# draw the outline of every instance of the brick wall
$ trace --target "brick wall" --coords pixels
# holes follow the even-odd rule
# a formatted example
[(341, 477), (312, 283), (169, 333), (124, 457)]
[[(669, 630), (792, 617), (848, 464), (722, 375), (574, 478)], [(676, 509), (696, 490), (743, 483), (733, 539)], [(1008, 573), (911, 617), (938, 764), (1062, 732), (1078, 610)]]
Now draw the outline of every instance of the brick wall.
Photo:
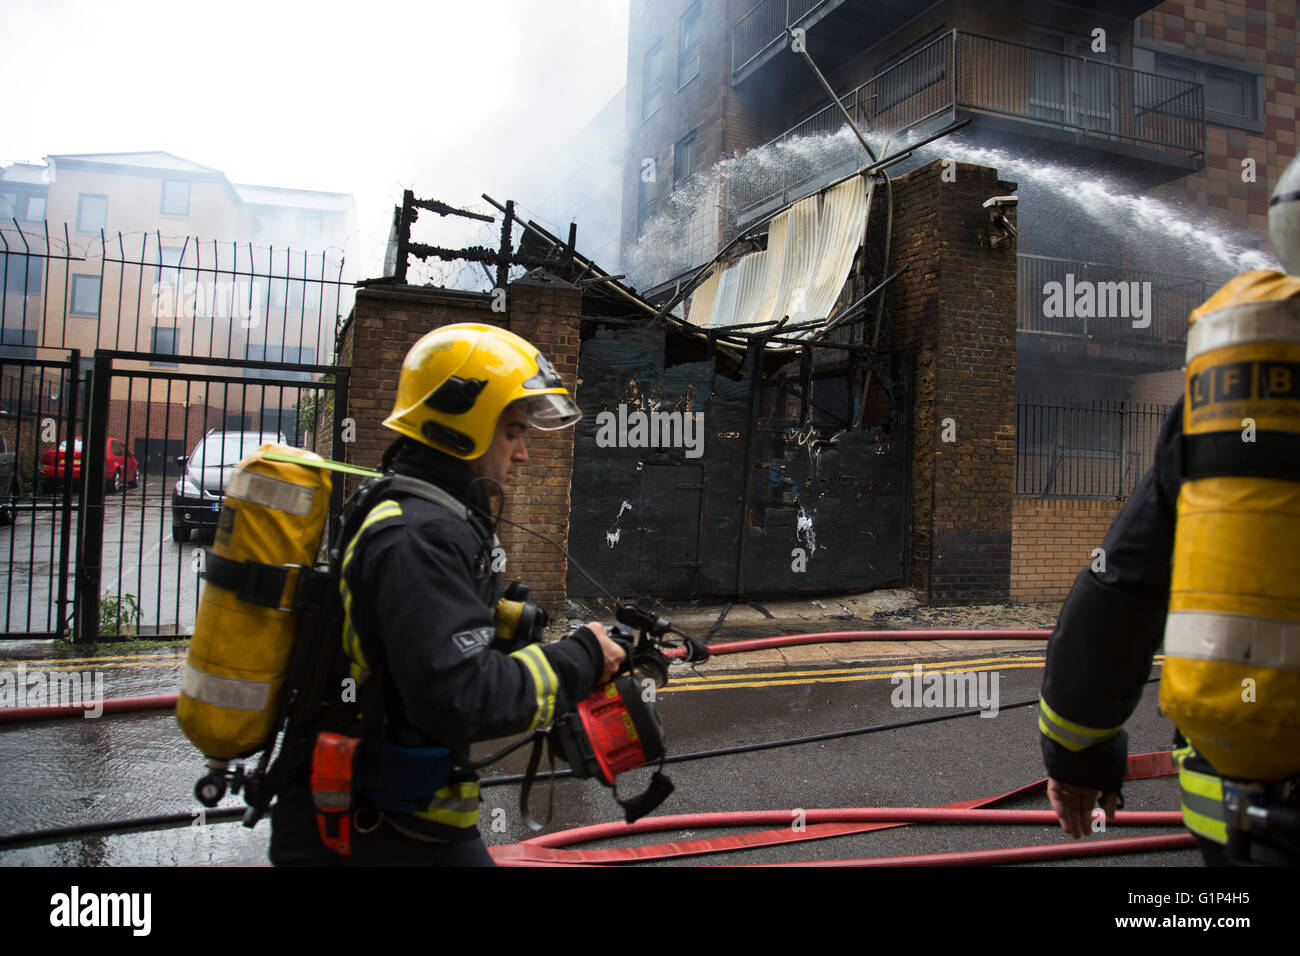
[[(541, 276), (524, 278), (509, 286), (507, 315), (492, 311), (492, 295), (411, 286), (374, 286), (360, 290), (340, 344), (340, 364), (351, 364), (347, 413), (355, 425), (355, 441), (343, 446), (343, 460), (369, 467), (375, 467), (397, 435), (381, 424), (391, 411), (403, 358), (414, 342), (432, 329), (462, 321), (506, 327), (535, 344), (548, 357), (570, 390), (575, 390), (581, 292), (560, 280)], [(550, 433), (531, 430), (527, 439), (530, 458), (508, 495), (503, 516), (565, 543), (568, 531), (569, 489), (572, 466), (572, 430)], [(567, 565), (562, 555), (535, 537), (503, 524), (499, 533), (507, 553), (506, 580), (520, 579), (531, 586), (533, 599), (550, 607), (563, 600)]]
[[(1016, 260), (1013, 248), (991, 249), (981, 244), (980, 233), (989, 224), (982, 200), (1015, 189), (986, 167), (957, 163), (955, 182), (942, 181), (943, 164), (938, 160), (894, 180), (894, 222), (890, 269), (912, 266), (893, 286), (895, 345), (917, 353), (913, 453), (913, 588), (926, 593), (931, 604), (994, 603), (1007, 600), (1009, 592), (1014, 477)], [(948, 418), (955, 429), (955, 442), (942, 440)]]
[(1019, 603), (1055, 602), (1064, 600), (1078, 572), (1093, 560), (1092, 551), (1099, 547), (1123, 503), (1118, 501), (1104, 501), (1016, 498), (1013, 505), (1013, 533), (1010, 600)]
[[(573, 428), (549, 432), (531, 430), (527, 438), (529, 461), (518, 474), (506, 503), (505, 516), (558, 542), (567, 549), (573, 464)], [(539, 275), (517, 281), (510, 287), (510, 329), (536, 345), (549, 358), (571, 394), (576, 394), (581, 296), (580, 290), (561, 280)], [(567, 560), (555, 548), (531, 534), (503, 524), (499, 533), (508, 556), (506, 580), (522, 580), (532, 588), (531, 599), (556, 612), (565, 595)]]
[[(1262, 130), (1254, 130), (1207, 121), (1206, 166), (1201, 171), (1153, 191), (1162, 199), (1193, 203), (1208, 210), (1218, 219), (1262, 235), (1266, 233), (1267, 207), (1272, 186), (1297, 150), (1296, 110), (1300, 93), (1296, 83), (1297, 7), (1294, 0), (1199, 0), (1195, 2), (1166, 2), (1144, 15), (1138, 23), (1141, 43), (1177, 55), (1182, 51), (1238, 62), (1263, 72)], [(1242, 182), (1242, 159), (1256, 160), (1256, 182)]]

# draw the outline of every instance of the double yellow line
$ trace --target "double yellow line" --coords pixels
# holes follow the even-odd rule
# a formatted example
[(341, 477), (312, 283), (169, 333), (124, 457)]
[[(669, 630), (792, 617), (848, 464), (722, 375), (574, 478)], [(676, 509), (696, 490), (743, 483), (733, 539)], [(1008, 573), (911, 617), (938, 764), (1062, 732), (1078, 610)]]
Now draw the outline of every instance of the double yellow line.
[(128, 668), (133, 667), (172, 667), (184, 664), (185, 654), (165, 656), (149, 654), (147, 655), (124, 655), (63, 659), (0, 659), (0, 671), (10, 670), (20, 664), (26, 665), (28, 670), (62, 671), (75, 670)]
[[(910, 679), (918, 662), (923, 666), (923, 674), (938, 673), (964, 673), (973, 670), (1005, 670), (1041, 668), (1045, 662), (1045, 655), (1028, 655), (945, 661), (896, 662), (892, 664), (843, 668), (831, 668), (812, 670), (732, 673), (713, 676), (673, 677), (671, 684), (658, 691), (663, 693), (783, 686), (797, 686), (803, 684), (885, 680), (902, 673)], [(1154, 662), (1163, 663), (1163, 657), (1158, 656)]]

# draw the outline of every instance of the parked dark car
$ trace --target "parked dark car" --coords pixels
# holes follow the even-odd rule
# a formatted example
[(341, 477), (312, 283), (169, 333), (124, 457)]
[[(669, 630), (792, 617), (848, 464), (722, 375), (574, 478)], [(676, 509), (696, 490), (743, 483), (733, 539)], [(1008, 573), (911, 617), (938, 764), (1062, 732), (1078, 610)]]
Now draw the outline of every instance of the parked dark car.
[[(73, 440), (72, 462), (67, 461), (67, 441), (62, 441), (48, 449), (43, 456), (40, 472), (42, 485), (47, 488), (56, 487), (62, 482), (66, 474), (70, 473), (74, 488), (80, 487), (83, 446), (83, 439), (77, 435)], [(111, 437), (106, 439), (105, 486), (110, 493), (120, 492), (124, 484), (133, 489), (138, 485), (139, 462), (123, 441)]]
[(177, 543), (187, 541), (192, 531), (199, 528), (216, 529), (227, 479), (238, 462), (265, 443), (286, 443), (283, 434), (255, 432), (211, 430), (195, 447), (189, 456), (177, 458), (184, 468), (172, 491), (172, 538)]

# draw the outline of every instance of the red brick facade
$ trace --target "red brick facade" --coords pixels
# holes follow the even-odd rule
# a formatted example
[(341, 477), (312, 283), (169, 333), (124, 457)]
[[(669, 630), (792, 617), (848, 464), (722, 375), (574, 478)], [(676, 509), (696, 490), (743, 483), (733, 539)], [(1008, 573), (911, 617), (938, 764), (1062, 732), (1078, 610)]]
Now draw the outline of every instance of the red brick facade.
[(1099, 547), (1122, 505), (1120, 501), (1105, 501), (1016, 498), (1013, 507), (1013, 533), (1010, 601), (1018, 603), (1056, 602), (1064, 600), (1078, 572), (1094, 560), (1093, 550)]
[[(409, 286), (374, 286), (359, 290), (353, 315), (342, 334), (339, 364), (350, 366), (348, 415), (355, 427), (355, 441), (346, 444), (342, 459), (373, 468), (396, 435), (381, 425), (390, 412), (403, 359), (410, 346), (426, 333), (441, 326), (465, 321), (506, 327), (536, 345), (548, 357), (570, 390), (575, 390), (579, 336), (580, 291), (557, 279), (527, 277), (510, 285), (507, 315), (492, 311), (493, 295)], [(567, 544), (572, 463), (572, 430), (548, 433), (535, 431), (528, 435), (529, 460), (508, 495), (504, 517)], [(532, 589), (532, 599), (549, 607), (563, 601), (567, 563), (561, 554), (538, 538), (502, 523), (500, 534), (507, 555), (506, 580), (524, 580)]]

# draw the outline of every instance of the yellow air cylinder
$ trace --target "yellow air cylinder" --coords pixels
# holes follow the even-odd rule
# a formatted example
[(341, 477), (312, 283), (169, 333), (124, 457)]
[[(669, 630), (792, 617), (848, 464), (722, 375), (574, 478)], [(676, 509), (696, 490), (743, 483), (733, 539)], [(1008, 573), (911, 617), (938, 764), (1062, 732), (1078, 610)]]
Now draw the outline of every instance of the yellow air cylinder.
[(1183, 457), (1184, 479), (1178, 499), (1172, 580), (1160, 696), (1161, 707), (1193, 745), (1225, 777), (1275, 781), (1300, 771), (1300, 469), (1295, 465), (1300, 444), (1300, 298), (1252, 299), (1261, 292), (1277, 294), (1276, 283), (1252, 273), (1237, 279), (1235, 303), (1206, 312), (1216, 300), (1194, 314), (1188, 338)]
[[(177, 707), (177, 720), (188, 738), (208, 757), (228, 760), (247, 755), (266, 745), (275, 730), (299, 620), (290, 608), (299, 576), (295, 570), (289, 574), (276, 608), (244, 601), (235, 592), (209, 581), (204, 581)], [(241, 461), (228, 479), (212, 554), (236, 561), (260, 565), (313, 567), (328, 517), (331, 485), (326, 469), (264, 459), (264, 453), (271, 450), (315, 463), (323, 460), (312, 452), (267, 443)]]

